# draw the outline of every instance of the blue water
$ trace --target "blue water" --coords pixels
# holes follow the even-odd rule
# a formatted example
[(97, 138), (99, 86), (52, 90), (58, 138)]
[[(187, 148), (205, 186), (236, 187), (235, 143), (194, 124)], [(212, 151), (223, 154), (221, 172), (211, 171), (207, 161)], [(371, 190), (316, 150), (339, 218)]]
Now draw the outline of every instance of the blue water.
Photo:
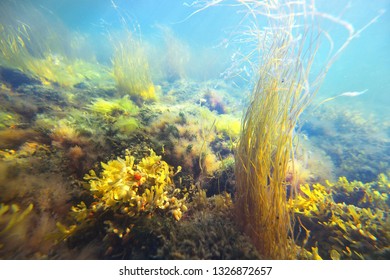
[(378, 20), (365, 30), (361, 34), (358, 38), (354, 39), (338, 60), (332, 67), (327, 76), (320, 92), (320, 96), (331, 96), (350, 91), (361, 91), (368, 88), (367, 94), (354, 98), (343, 98), (337, 99), (337, 102), (354, 106), (368, 113), (375, 112), (383, 118), (389, 120), (390, 116), (389, 111), (389, 103), (390, 81), (388, 77), (390, 70), (390, 58), (389, 54), (390, 46), (390, 1), (382, 0), (377, 1), (352, 1), (352, 6), (349, 12), (345, 14), (346, 19), (357, 29), (363, 26), (373, 18), (378, 11), (382, 9), (388, 10)]
[[(37, 0), (31, 2), (38, 8), (54, 14), (62, 20), (69, 30), (88, 34), (95, 45), (95, 51), (98, 55), (105, 51), (105, 31), (124, 28), (119, 18), (124, 15), (130, 18), (133, 23), (139, 25), (143, 36), (154, 38), (162, 35), (158, 26), (168, 26), (176, 36), (191, 46), (191, 50), (198, 57), (200, 50), (210, 50), (210, 56), (214, 56), (215, 70), (208, 79), (218, 77), (220, 71), (229, 64), (229, 58), (234, 50), (225, 48), (227, 41), (242, 17), (239, 8), (223, 6), (212, 7), (188, 17), (197, 9), (189, 6), (190, 1), (173, 0), (169, 1), (147, 0), (97, 1), (90, 0), (78, 1), (69, 0), (63, 1)], [(390, 13), (386, 12), (379, 19), (365, 30), (351, 43), (331, 69), (328, 74), (319, 95), (319, 99), (350, 91), (360, 91), (368, 88), (367, 94), (354, 98), (341, 98), (336, 102), (351, 104), (355, 104), (362, 110), (380, 112), (388, 118), (386, 105), (389, 101), (390, 80), (388, 78), (390, 71)], [(334, 0), (317, 3), (318, 10), (325, 11), (333, 15), (338, 15), (350, 1), (350, 6), (342, 16), (358, 30), (376, 16), (380, 10), (390, 10), (390, 0), (367, 1), (363, 0), (341, 1)], [(337, 35), (344, 36), (341, 30), (334, 29), (330, 31), (333, 38), (337, 42)], [(101, 60), (109, 61), (110, 52), (106, 52), (100, 56)]]

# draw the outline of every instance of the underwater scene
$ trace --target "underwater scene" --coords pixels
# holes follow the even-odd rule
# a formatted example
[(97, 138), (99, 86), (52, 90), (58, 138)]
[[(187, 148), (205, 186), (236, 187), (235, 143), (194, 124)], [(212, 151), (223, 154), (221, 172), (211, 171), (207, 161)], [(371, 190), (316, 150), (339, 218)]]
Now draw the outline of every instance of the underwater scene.
[(200, 259), (297, 259), (301, 260), (390, 259), (390, 0), (336, 0), (325, 1), (305, 0), (109, 0), (99, 1), (1, 0), (0, 5), (0, 259), (68, 259), (72, 260), (109, 259), (187, 260)]

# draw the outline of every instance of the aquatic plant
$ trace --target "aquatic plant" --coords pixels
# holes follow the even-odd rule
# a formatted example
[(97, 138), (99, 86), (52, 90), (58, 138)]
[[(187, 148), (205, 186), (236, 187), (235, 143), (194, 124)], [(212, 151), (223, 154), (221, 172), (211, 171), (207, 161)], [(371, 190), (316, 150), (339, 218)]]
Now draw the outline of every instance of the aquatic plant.
[(204, 105), (210, 109), (211, 111), (215, 111), (219, 114), (223, 114), (227, 113), (227, 111), (226, 106), (222, 100), (221, 96), (219, 96), (216, 92), (209, 89), (208, 88), (203, 96), (204, 101), (205, 99)]
[[(154, 135), (159, 144), (164, 146), (165, 153), (171, 157), (171, 159), (180, 164), (186, 172), (195, 173), (195, 177), (199, 176), (200, 168), (204, 171), (204, 176), (212, 176), (218, 161), (219, 161), (210, 145), (216, 138), (216, 134), (214, 124), (216, 115), (211, 112), (207, 108), (203, 108), (189, 104), (185, 105), (168, 106), (159, 104), (157, 108), (163, 112), (156, 114), (151, 120), (147, 127), (149, 134)], [(207, 161), (203, 160), (207, 157)]]
[(95, 119), (100, 122), (100, 126), (107, 131), (111, 132), (115, 132), (116, 138), (127, 138), (133, 134), (137, 129), (141, 127), (140, 121), (136, 118), (139, 112), (139, 108), (131, 101), (128, 95), (118, 99), (107, 100), (102, 98), (97, 98), (90, 104), (85, 107), (92, 113), (91, 119)]
[(308, 112), (305, 116), (306, 121), (302, 128), (303, 132), (308, 134), (312, 143), (326, 152), (335, 164), (336, 177), (344, 176), (351, 180), (356, 180), (364, 182), (369, 182), (375, 180), (378, 174), (383, 173), (390, 169), (390, 155), (387, 151), (389, 140), (386, 134), (390, 127), (390, 122), (381, 118), (377, 118), (370, 114), (365, 113), (351, 106), (341, 106), (333, 107), (327, 106), (314, 111)]
[[(31, 204), (25, 209), (21, 212), (19, 211), (21, 211), (20, 207), (16, 204), (12, 204), (11, 206), (1, 203), (0, 206), (0, 222), (1, 228), (0, 233), (0, 237), (4, 236), (7, 232), (11, 230), (15, 225), (19, 223), (31, 212), (33, 208), (33, 204)], [(0, 244), (0, 249), (2, 246), (2, 244)]]
[(171, 30), (167, 28), (163, 28), (163, 33), (165, 48), (164, 63), (163, 70), (166, 77), (168, 81), (174, 81), (178, 79), (186, 78), (187, 74), (187, 70), (190, 65), (190, 59), (191, 55), (189, 46), (183, 41), (176, 36)]
[(72, 59), (56, 54), (49, 53), (43, 58), (33, 58), (25, 60), (26, 70), (35, 77), (39, 79), (44, 85), (59, 85), (63, 87), (72, 87), (77, 84), (79, 84), (87, 80), (99, 84), (101, 80), (108, 79), (109, 75), (109, 72), (107, 68), (95, 62), (89, 62), (79, 59)]
[(138, 120), (136, 118), (128, 116), (119, 116), (115, 121), (113, 128), (119, 132), (119, 134), (121, 134), (127, 137), (134, 133), (136, 130), (140, 128), (140, 124)]
[(18, 147), (26, 142), (31, 141), (35, 141), (41, 139), (41, 135), (36, 131), (30, 128), (25, 129), (15, 128), (15, 129), (11, 127), (6, 129), (0, 130), (0, 149), (13, 149), (18, 148)]
[(15, 114), (0, 110), (0, 129), (2, 129), (16, 127), (19, 122), (20, 124), (20, 116), (19, 116)]
[(4, 247), (10, 243), (10, 239), (14, 235), (18, 236), (17, 226), (23, 222), (33, 209), (33, 204), (31, 203), (22, 211), (18, 204), (14, 204), (8, 205), (0, 202), (0, 248), (1, 256), (2, 260), (4, 256)]
[(223, 134), (223, 138), (225, 135), (233, 141), (237, 140), (239, 135), (240, 135), (241, 123), (238, 117), (226, 114), (222, 114), (224, 115), (219, 115), (216, 120), (215, 125), (216, 131)]
[(50, 146), (35, 142), (26, 141), (23, 145), (14, 150), (0, 150), (0, 189), (2, 202), (7, 202), (1, 206), (9, 206), (8, 210), (0, 219), (0, 230), (9, 229), (1, 234), (0, 238), (3, 245), (1, 253), (2, 258), (12, 259), (41, 258), (45, 258), (54, 244), (54, 240), (49, 238), (50, 234), (56, 229), (54, 217), (60, 217), (66, 213), (67, 207), (66, 205), (70, 198), (70, 194), (67, 183), (64, 183), (61, 171), (62, 169), (60, 154), (50, 150)]
[(286, 176), (286, 183), (288, 184), (288, 188), (292, 188), (294, 190), (299, 191), (300, 185), (308, 183), (320, 183), (324, 184), (326, 180), (335, 181), (334, 172), (334, 165), (329, 156), (322, 150), (313, 145), (313, 144), (307, 136), (303, 134), (298, 134), (295, 138), (293, 143), (294, 147), (294, 158), (289, 161)]
[(128, 235), (139, 219), (143, 219), (157, 215), (164, 215), (169, 214), (177, 221), (181, 219), (182, 215), (187, 209), (185, 202), (188, 194), (182, 194), (180, 189), (175, 187), (172, 179), (182, 168), (178, 167), (175, 173), (172, 166), (171, 167), (150, 149), (150, 155), (143, 158), (139, 163), (135, 164), (135, 158), (127, 151), (124, 159), (119, 157), (106, 163), (100, 163), (103, 169), (99, 177), (92, 169), (84, 178), (89, 183), (89, 190), (94, 199), (94, 201), (88, 205), (81, 201), (77, 206), (73, 206), (70, 213), (75, 223), (69, 227), (63, 225), (58, 222), (58, 228), (63, 234), (63, 238), (76, 234), (78, 229), (82, 229), (91, 225), (91, 219), (97, 223), (103, 219), (104, 224), (108, 225), (107, 233), (113, 233), (120, 238), (125, 238), (126, 234)]
[[(190, 211), (185, 220), (178, 224), (163, 223), (158, 221), (145, 221), (151, 224), (138, 234), (143, 234), (143, 242), (137, 245), (141, 248), (133, 253), (138, 254), (140, 251), (145, 254), (145, 258), (149, 258), (152, 253), (152, 258), (175, 259), (189, 260), (194, 259), (228, 259), (232, 260), (255, 259), (261, 258), (247, 237), (241, 234), (240, 230), (234, 222), (232, 211), (232, 201), (229, 195), (225, 193), (207, 198), (205, 192), (201, 190), (192, 196), (193, 200), (189, 205)], [(145, 232), (152, 235), (152, 238), (146, 238)], [(158, 240), (158, 242), (151, 242), (151, 240)]]
[(52, 128), (50, 135), (49, 135), (52, 140), (52, 144), (56, 146), (61, 146), (65, 147), (83, 142), (82, 138), (75, 128), (75, 127), (70, 124), (67, 120), (61, 120), (56, 124), (54, 128)]
[[(286, 193), (286, 177), (288, 164), (293, 158), (293, 132), (299, 117), (312, 100), (332, 63), (354, 38), (377, 18), (375, 18), (360, 30), (355, 31), (350, 24), (331, 15), (319, 12), (313, 3), (290, 1), (251, 1), (237, 1), (237, 6), (242, 6), (245, 14), (244, 22), (250, 19), (248, 24), (243, 25), (247, 28), (238, 35), (238, 42), (244, 42), (247, 52), (237, 54), (242, 64), (251, 65), (252, 79), (255, 83), (242, 124), (241, 134), (236, 152), (236, 166), (235, 171), (237, 183), (236, 206), (237, 220), (240, 225), (251, 238), (260, 253), (266, 258), (277, 259), (294, 258), (293, 241), (288, 237), (292, 232), (292, 212), (287, 208)], [(323, 30), (319, 22), (322, 18), (345, 29), (348, 33), (338, 46), (334, 43), (329, 33)], [(319, 50), (327, 52), (329, 59), (318, 63), (322, 66), (321, 70), (310, 71)], [(223, 5), (224, 1), (195, 1), (194, 5), (202, 6), (190, 16), (212, 6)], [(262, 29), (258, 23), (265, 19), (269, 25)], [(325, 38), (325, 45), (320, 41)]]
[[(388, 193), (390, 184), (388, 178), (385, 174), (380, 174), (377, 181), (364, 184), (358, 181), (350, 182), (343, 176), (335, 183), (327, 182), (327, 185), (315, 184), (309, 186), (308, 184), (302, 185), (298, 194), (289, 200), (289, 206), (294, 212), (299, 220), (299, 226), (305, 235), (299, 236), (300, 245), (304, 247), (316, 247), (318, 255), (325, 259), (365, 259), (385, 258), (381, 254), (385, 252), (390, 240), (389, 229), (389, 218), (387, 214), (389, 210), (390, 204)], [(305, 258), (305, 253), (300, 256)]]
[(87, 109), (96, 114), (101, 115), (105, 117), (114, 116), (120, 114), (127, 115), (136, 115), (139, 110), (137, 106), (127, 97), (129, 96), (125, 96), (119, 99), (114, 99), (109, 101), (102, 98), (97, 98), (90, 104), (86, 106)]
[(119, 91), (121, 95), (129, 95), (139, 103), (143, 101), (153, 101), (157, 99), (156, 93), (156, 89), (151, 79), (148, 60), (141, 39), (136, 37), (137, 36), (128, 30), (127, 30), (124, 40), (115, 42), (114, 48), (115, 50), (113, 60), (113, 74)]
[(95, 113), (96, 113), (103, 115), (111, 115), (113, 112), (121, 109), (120, 104), (119, 104), (116, 102), (108, 101), (102, 98), (98, 98), (95, 100), (90, 104), (86, 106), (87, 109)]
[[(107, 68), (100, 65), (93, 59), (93, 55), (88, 58), (88, 62), (80, 57), (76, 58), (76, 47), (82, 45), (82, 36), (78, 34), (71, 34), (58, 19), (51, 13), (44, 13), (37, 9), (27, 2), (22, 3), (18, 3), (10, 1), (3, 1), (0, 5), (0, 65), (8, 68), (17, 69), (35, 78), (46, 85), (57, 85), (69, 87), (82, 82), (86, 79), (96, 81), (108, 76)], [(84, 46), (88, 49), (88, 53), (91, 54), (90, 47)]]
[[(270, 39), (264, 33), (257, 46), (263, 52), (258, 69), (258, 79), (252, 93), (249, 106), (246, 111), (242, 124), (241, 135), (237, 146), (236, 157), (237, 198), (236, 203), (237, 220), (251, 238), (261, 254), (267, 258), (276, 259), (294, 258), (290, 238), (292, 218), (286, 204), (286, 176), (288, 168), (288, 163), (292, 156), (293, 150), (292, 145), (293, 131), (299, 115), (306, 106), (314, 92), (308, 88), (306, 80), (315, 54), (315, 43), (310, 42), (308, 50), (302, 53), (306, 37), (304, 37), (298, 42), (294, 40), (292, 23), (295, 19), (296, 11), (283, 8), (285, 3), (270, 3), (266, 1), (257, 8), (251, 6), (252, 12), (263, 14), (267, 16), (274, 43), (269, 43)], [(308, 61), (305, 69), (302, 64), (302, 60)]]

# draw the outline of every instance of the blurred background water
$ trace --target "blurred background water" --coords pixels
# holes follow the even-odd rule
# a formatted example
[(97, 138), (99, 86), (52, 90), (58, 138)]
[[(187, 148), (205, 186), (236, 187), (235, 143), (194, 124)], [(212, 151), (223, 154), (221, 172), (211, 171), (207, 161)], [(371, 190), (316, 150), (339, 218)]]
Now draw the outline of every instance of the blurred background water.
[[(240, 8), (227, 6), (210, 8), (190, 16), (197, 8), (190, 7), (191, 1), (186, 2), (178, 0), (163, 1), (149, 0), (95, 1), (91, 0), (77, 1), (72, 0), (58, 1), (43, 0), (29, 1), (22, 0), (18, 2), (31, 2), (33, 6), (57, 17), (71, 30), (86, 34), (100, 62), (109, 63), (112, 55), (107, 39), (107, 30), (119, 30), (123, 28), (121, 17), (125, 15), (131, 20), (133, 25), (138, 25), (142, 35), (157, 44), (161, 38), (161, 25), (170, 28), (176, 36), (188, 44), (194, 57), (193, 78), (210, 79), (219, 77), (221, 72), (229, 66), (230, 59), (234, 51), (233, 46), (229, 45), (229, 39), (243, 16), (240, 12)], [(352, 98), (345, 97), (336, 99), (332, 103), (348, 104), (368, 113), (376, 113), (382, 118), (389, 118), (388, 108), (390, 83), (389, 75), (390, 71), (390, 12), (385, 12), (378, 20), (361, 33), (348, 47), (330, 70), (318, 96), (319, 100), (346, 92), (360, 91), (368, 89), (367, 93), (358, 97)], [(343, 11), (342, 18), (351, 23), (356, 30), (364, 26), (382, 10), (390, 10), (390, 0), (366, 1), (362, 0), (344, 1), (327, 1), (318, 3), (318, 10), (327, 12), (333, 15), (339, 15)], [(337, 42), (338, 36), (345, 36), (345, 30), (338, 28), (330, 28), (332, 38)]]
[[(188, 18), (196, 9), (188, 6), (192, 1), (171, 0), (167, 1), (145, 0), (99, 1), (88, 0), (80, 1), (69, 0), (61, 1), (37, 0), (32, 3), (53, 13), (61, 19), (69, 29), (86, 33), (97, 42), (95, 51), (99, 54), (105, 50), (104, 41), (104, 28), (122, 29), (118, 12), (113, 6), (118, 7), (139, 25), (143, 35), (147, 37), (158, 37), (160, 32), (157, 26), (168, 26), (180, 38), (189, 44), (194, 52), (206, 49), (218, 50), (210, 54), (213, 58), (215, 63), (222, 64), (216, 66), (215, 73), (210, 73), (213, 77), (218, 77), (218, 72), (229, 64), (229, 57), (233, 50), (224, 48), (228, 45), (229, 34), (237, 25), (242, 17), (238, 8), (230, 7), (215, 7), (207, 9)], [(341, 98), (334, 102), (353, 104), (363, 110), (369, 112), (375, 112), (389, 119), (388, 109), (390, 82), (389, 76), (390, 70), (390, 13), (386, 12), (357, 38), (352, 43), (332, 67), (320, 92), (319, 99), (340, 94), (344, 92), (368, 89), (367, 94), (354, 98)], [(362, 27), (378, 14), (378, 10), (390, 10), (390, 0), (366, 1), (362, 0), (344, 1), (323, 1), (317, 4), (319, 10), (328, 12), (337, 16), (349, 3), (349, 8), (344, 11), (343, 18), (348, 21), (357, 29)], [(338, 30), (332, 30), (332, 38), (337, 41)], [(102, 55), (101, 59), (110, 60), (106, 52), (106, 56)]]

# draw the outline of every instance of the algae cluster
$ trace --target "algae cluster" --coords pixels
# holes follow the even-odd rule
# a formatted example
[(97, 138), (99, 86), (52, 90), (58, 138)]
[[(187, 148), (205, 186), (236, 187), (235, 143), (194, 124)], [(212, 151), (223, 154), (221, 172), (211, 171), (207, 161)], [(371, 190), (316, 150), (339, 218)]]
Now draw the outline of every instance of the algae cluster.
[[(390, 241), (389, 228), (389, 213), (390, 202), (388, 194), (390, 185), (388, 177), (381, 173), (376, 181), (364, 184), (358, 181), (349, 182), (345, 177), (340, 177), (338, 181), (334, 183), (307, 185), (301, 185), (299, 194), (289, 201), (289, 206), (296, 214), (300, 224), (296, 226), (304, 233), (299, 238), (304, 245), (316, 252), (317, 258), (332, 259), (388, 259), (388, 245)], [(301, 252), (302, 255), (313, 255), (309, 252)]]

